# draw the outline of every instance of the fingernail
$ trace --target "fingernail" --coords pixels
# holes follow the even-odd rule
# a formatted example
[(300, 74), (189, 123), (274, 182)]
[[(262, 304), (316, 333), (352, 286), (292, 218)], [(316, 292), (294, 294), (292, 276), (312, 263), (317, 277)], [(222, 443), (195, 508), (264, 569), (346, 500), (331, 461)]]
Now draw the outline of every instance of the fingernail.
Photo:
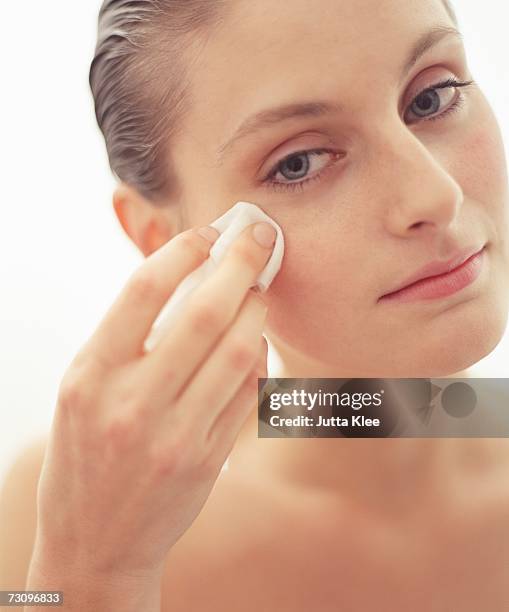
[(253, 231), (253, 235), (256, 241), (262, 246), (266, 248), (272, 247), (275, 241), (276, 237), (276, 231), (274, 227), (268, 223), (263, 222), (255, 224)]
[(210, 242), (213, 243), (216, 241), (220, 234), (216, 229), (210, 226), (205, 226), (197, 230), (199, 234)]

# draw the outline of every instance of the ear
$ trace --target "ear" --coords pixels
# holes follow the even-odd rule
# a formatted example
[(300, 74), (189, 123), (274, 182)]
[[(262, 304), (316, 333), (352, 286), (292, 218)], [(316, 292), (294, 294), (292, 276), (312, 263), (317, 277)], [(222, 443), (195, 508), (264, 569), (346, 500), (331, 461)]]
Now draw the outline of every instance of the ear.
[(176, 216), (174, 207), (158, 208), (134, 188), (124, 183), (120, 183), (115, 190), (113, 196), (113, 207), (116, 215), (122, 227), (126, 233), (143, 254), (146, 257), (166, 243), (179, 232), (179, 220)]

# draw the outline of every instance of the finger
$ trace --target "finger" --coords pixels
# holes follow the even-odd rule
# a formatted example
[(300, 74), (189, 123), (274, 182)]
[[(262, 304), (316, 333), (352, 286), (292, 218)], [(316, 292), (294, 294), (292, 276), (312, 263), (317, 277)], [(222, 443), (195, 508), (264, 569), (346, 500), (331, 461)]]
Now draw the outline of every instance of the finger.
[(259, 356), (261, 339), (267, 308), (253, 292), (250, 290), (236, 320), (220, 341), (209, 358), (199, 370), (190, 383), (176, 399), (178, 408), (193, 425), (196, 430), (200, 430), (206, 434), (217, 417), (239, 389), (250, 371), (255, 366)]
[(194, 227), (177, 235), (148, 257), (131, 277), (86, 344), (86, 350), (92, 350), (96, 357), (105, 364), (112, 366), (124, 363), (142, 355), (144, 342), (157, 316), (181, 280), (201, 264), (208, 257), (212, 243), (200, 234)]
[(255, 283), (271, 255), (272, 247), (261, 246), (253, 239), (253, 225), (249, 225), (230, 247), (215, 272), (189, 295), (189, 301), (184, 309), (176, 315), (174, 324), (169, 333), (163, 336), (153, 350), (145, 355), (143, 359), (146, 365), (147, 379), (157, 388), (163, 387), (168, 399), (178, 396), (198, 369), (208, 357), (223, 334), (235, 319), (248, 291)]
[(266, 340), (262, 335), (262, 346), (256, 366), (250, 372), (239, 389), (228, 404), (218, 416), (212, 425), (208, 433), (207, 441), (214, 453), (218, 453), (219, 460), (224, 461), (230, 452), (242, 428), (254, 410), (257, 418), (258, 400), (258, 383), (260, 378), (267, 378), (267, 359), (268, 349)]

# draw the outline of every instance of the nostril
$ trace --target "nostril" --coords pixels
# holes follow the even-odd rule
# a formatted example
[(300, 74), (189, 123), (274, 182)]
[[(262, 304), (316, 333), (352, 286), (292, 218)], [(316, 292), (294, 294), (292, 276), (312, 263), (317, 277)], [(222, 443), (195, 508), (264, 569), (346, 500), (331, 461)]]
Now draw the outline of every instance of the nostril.
[(424, 225), (424, 221), (422, 221), (414, 223), (411, 227), (411, 229), (420, 227), (423, 223)]

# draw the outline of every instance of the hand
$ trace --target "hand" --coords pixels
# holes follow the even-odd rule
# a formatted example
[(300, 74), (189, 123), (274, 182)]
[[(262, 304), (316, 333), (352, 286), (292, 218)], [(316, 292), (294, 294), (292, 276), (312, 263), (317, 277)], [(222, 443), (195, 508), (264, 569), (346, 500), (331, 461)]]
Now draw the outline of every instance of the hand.
[(241, 428), (257, 400), (257, 378), (266, 376), (267, 343), (262, 335), (267, 308), (262, 298), (250, 289), (271, 255), (272, 247), (261, 247), (253, 238), (252, 224), (236, 239), (212, 276), (191, 294), (186, 308), (176, 315), (175, 323), (150, 353), (145, 353), (142, 347), (156, 317), (181, 280), (208, 257), (211, 244), (194, 229), (179, 234), (147, 258), (130, 279), (89, 340), (76, 355), (62, 379), (38, 489), (38, 522), (34, 557), (41, 563), (56, 563), (59, 567), (83, 569), (87, 575), (142, 578), (161, 571), (168, 551), (194, 521), (206, 501)]

